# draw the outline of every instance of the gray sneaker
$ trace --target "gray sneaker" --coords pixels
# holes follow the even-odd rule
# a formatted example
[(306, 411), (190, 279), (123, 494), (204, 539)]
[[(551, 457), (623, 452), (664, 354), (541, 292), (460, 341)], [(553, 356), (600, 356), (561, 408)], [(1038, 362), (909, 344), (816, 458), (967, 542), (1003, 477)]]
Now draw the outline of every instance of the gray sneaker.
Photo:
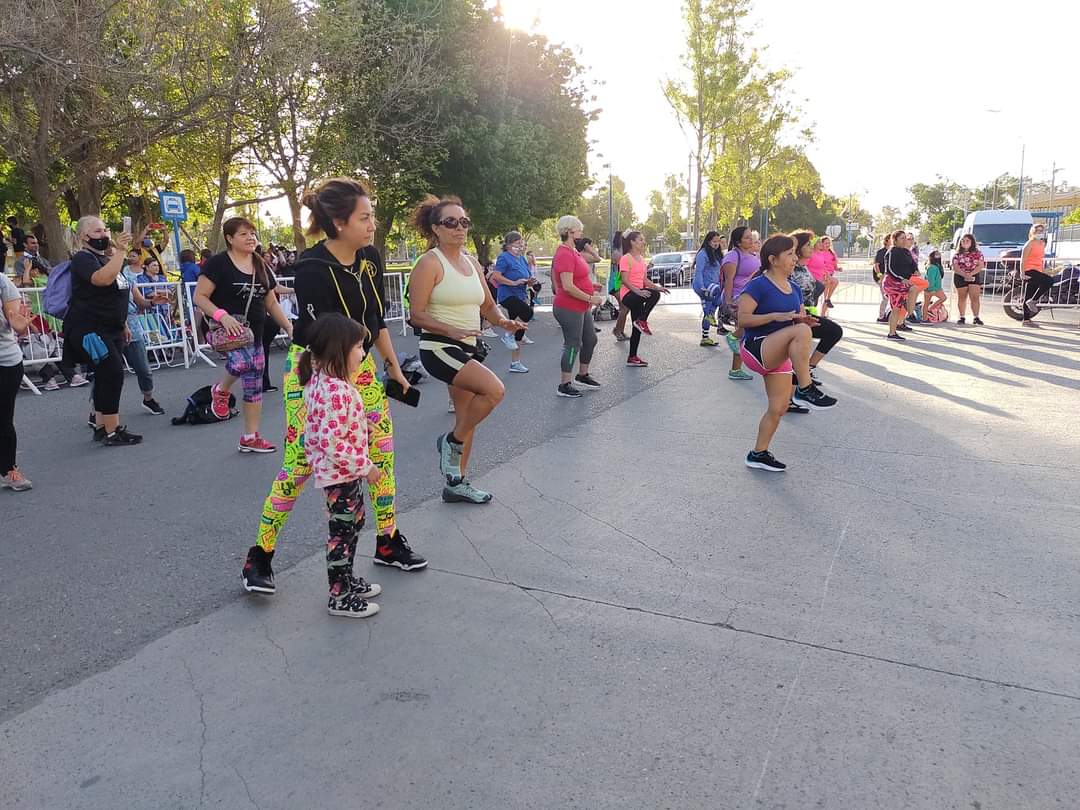
[(448, 503), (463, 502), (481, 504), (491, 501), (493, 497), (491, 493), (476, 488), (466, 480), (462, 479), (456, 484), (447, 483), (442, 492), (442, 499)]
[(9, 488), (15, 491), (24, 491), (32, 489), (32, 482), (21, 474), (17, 467), (13, 467), (8, 473), (0, 478), (0, 488)]
[(437, 439), (437, 446), (440, 456), (440, 470), (444, 476), (449, 476), (460, 479), (462, 477), (460, 466), (463, 449), (462, 445), (449, 441), (449, 434), (442, 434)]

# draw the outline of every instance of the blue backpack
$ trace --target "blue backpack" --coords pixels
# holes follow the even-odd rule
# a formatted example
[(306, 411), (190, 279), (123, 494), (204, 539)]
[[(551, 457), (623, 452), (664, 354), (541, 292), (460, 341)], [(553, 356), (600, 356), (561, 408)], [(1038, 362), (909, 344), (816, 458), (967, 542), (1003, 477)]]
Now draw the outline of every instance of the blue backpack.
[(47, 314), (62, 320), (66, 317), (69, 307), (72, 291), (72, 283), (70, 269), (70, 260), (61, 262), (52, 268), (49, 273), (42, 299), (43, 308)]

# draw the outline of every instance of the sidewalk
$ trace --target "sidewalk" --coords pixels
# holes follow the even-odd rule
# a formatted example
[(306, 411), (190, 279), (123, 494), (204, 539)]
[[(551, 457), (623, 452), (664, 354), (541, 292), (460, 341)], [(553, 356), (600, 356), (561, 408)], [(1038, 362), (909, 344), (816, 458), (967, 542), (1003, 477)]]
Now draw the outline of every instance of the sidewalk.
[(819, 376), (841, 403), (835, 410), (784, 419), (773, 449), (791, 468), (782, 476), (743, 467), (764, 402), (761, 384), (728, 382), (726, 353), (694, 366), (492, 469), (475, 483), (497, 495), (485, 508), (426, 502), (407, 513), (411, 536), (424, 537), (433, 569), (408, 575), (358, 562), (359, 573), (384, 585), (379, 616), (354, 622), (326, 616), (324, 565), (317, 555), (280, 574), (273, 599), (245, 597), (154, 642), (123, 663), (53, 695), (0, 726), (0, 808), (748, 808), (1036, 808), (1071, 805), (1080, 791), (1080, 714), (1077, 522), (1080, 334), (1063, 326), (1025, 332), (1001, 320), (983, 329), (923, 329), (903, 347), (884, 343), (879, 325), (855, 322)]

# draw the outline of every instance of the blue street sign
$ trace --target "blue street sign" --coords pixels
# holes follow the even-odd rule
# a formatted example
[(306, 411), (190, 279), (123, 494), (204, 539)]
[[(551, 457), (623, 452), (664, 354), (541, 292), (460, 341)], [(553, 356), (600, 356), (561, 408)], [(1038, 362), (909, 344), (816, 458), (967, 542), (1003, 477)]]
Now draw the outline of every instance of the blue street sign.
[(166, 191), (159, 191), (159, 200), (162, 219), (176, 223), (186, 221), (187, 217), (187, 213), (186, 200), (184, 194), (178, 192)]

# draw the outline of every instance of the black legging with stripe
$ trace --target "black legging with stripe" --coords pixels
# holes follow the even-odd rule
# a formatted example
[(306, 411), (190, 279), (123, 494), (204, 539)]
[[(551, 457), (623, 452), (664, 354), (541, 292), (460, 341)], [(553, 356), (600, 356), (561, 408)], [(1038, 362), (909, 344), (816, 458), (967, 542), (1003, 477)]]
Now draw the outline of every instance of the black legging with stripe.
[[(812, 338), (819, 341), (815, 350), (825, 355), (839, 342), (843, 335), (843, 329), (838, 323), (824, 316), (816, 316), (819, 322), (817, 326), (812, 327)], [(795, 385), (798, 385), (797, 375), (793, 374), (792, 378)]]
[[(622, 298), (622, 303), (629, 310), (632, 323), (641, 320), (647, 320), (652, 310), (659, 301), (659, 293), (655, 290), (650, 290), (648, 297), (644, 298), (637, 294), (628, 290)], [(632, 330), (629, 349), (629, 358), (637, 355), (642, 333), (635, 325)]]

